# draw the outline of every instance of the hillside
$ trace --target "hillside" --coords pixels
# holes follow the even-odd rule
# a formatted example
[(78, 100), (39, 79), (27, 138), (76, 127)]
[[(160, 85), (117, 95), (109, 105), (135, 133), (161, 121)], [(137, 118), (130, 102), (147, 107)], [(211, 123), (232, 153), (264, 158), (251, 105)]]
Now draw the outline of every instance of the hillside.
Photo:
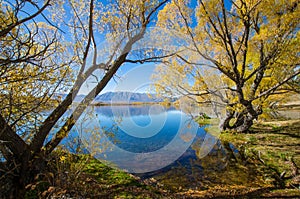
[(160, 102), (164, 100), (162, 98), (158, 98), (153, 94), (142, 93), (124, 92), (106, 92), (108, 93), (101, 94), (101, 95), (96, 97), (94, 101), (94, 102), (117, 103), (123, 103), (142, 102)]
[[(93, 103), (126, 103), (143, 102), (147, 103), (154, 102), (161, 102), (165, 100), (163, 98), (159, 98), (154, 94), (143, 93), (125, 92), (106, 92), (106, 93), (99, 95), (94, 99)], [(62, 94), (58, 93), (54, 94), (52, 98), (54, 99), (58, 99), (63, 100), (66, 96), (66, 94)], [(79, 102), (83, 100), (85, 96), (86, 95), (80, 94), (75, 97), (73, 97), (74, 102)], [(176, 101), (175, 97), (173, 100), (173, 98), (169, 100), (172, 101)]]

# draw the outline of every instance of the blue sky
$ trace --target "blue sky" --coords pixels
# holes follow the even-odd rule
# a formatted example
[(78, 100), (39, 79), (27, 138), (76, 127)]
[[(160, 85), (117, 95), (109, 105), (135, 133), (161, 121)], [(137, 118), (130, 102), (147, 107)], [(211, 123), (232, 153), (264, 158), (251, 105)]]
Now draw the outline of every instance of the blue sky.
[[(149, 85), (147, 86), (142, 86), (142, 84), (147, 82), (150, 83), (154, 83), (151, 79), (151, 75), (153, 74), (156, 64), (154, 63), (150, 63), (142, 65), (140, 64), (136, 64), (126, 63), (121, 66), (117, 73), (117, 76), (121, 78), (119, 78), (111, 79), (107, 86), (104, 89), (100, 94), (112, 91), (119, 91), (140, 92), (149, 92)], [(197, 7), (198, 1), (196, 0), (191, 0), (190, 5), (190, 6), (194, 8)], [(230, 0), (226, 0), (225, 3), (226, 8), (229, 10), (231, 6)], [(107, 4), (107, 1), (102, 1), (103, 4)], [(131, 75), (132, 77), (132, 78), (128, 78), (128, 75)], [(82, 92), (85, 93), (85, 89), (82, 89)], [(140, 83), (140, 87), (137, 86), (138, 83)], [(195, 25), (197, 24), (191, 24), (193, 25), (191, 26)], [(193, 21), (196, 23), (196, 20)], [(133, 77), (132, 72), (134, 75)]]
[[(127, 78), (126, 81), (123, 81), (118, 78), (113, 79), (112, 78), (108, 84), (101, 93), (103, 93), (116, 90), (117, 89), (121, 89), (121, 87), (123, 91), (134, 91), (132, 90), (133, 84), (134, 86), (136, 82), (151, 82), (150, 78), (153, 71), (155, 67), (155, 63), (147, 64), (141, 68), (141, 64), (132, 64), (126, 63), (128, 64), (123, 64), (120, 68), (117, 73), (117, 77), (118, 76), (122, 78), (125, 74), (129, 73), (136, 68), (142, 72), (138, 72), (136, 69), (134, 72), (136, 75), (135, 77), (131, 79)], [(191, 0), (190, 6), (192, 7), (196, 7), (198, 1), (196, 0)], [(82, 94), (86, 94), (88, 89), (84, 85), (80, 92)], [(137, 92), (143, 92), (148, 91), (146, 87), (138, 89)], [(230, 9), (231, 3), (227, 0), (225, 3), (227, 9)], [(97, 35), (98, 38), (103, 41), (105, 37), (104, 35)], [(105, 0), (101, 1), (104, 5), (106, 5), (111, 1)], [(38, 20), (45, 21), (41, 16), (38, 16)], [(68, 38), (70, 33), (66, 32), (65, 37)], [(69, 18), (68, 14), (68, 10), (66, 10), (66, 18)], [(27, 10), (32, 10), (29, 6)], [(127, 88), (125, 85), (126, 82)]]
[[(101, 93), (102, 94), (107, 92), (116, 91), (140, 92), (139, 93), (149, 92), (149, 86), (154, 82), (150, 79), (153, 73), (156, 66), (156, 64), (154, 63), (149, 63), (147, 64), (123, 64), (118, 71), (114, 79), (111, 79), (108, 84), (103, 90)], [(95, 84), (88, 80), (88, 84), (84, 84), (81, 89), (79, 94), (87, 94), (87, 93)]]

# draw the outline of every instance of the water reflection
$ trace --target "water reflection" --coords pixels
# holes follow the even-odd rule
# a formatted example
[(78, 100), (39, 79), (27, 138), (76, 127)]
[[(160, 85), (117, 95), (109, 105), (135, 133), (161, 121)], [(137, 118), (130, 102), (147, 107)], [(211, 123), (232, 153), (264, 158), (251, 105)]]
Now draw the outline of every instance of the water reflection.
[(97, 119), (92, 120), (80, 121), (82, 126), (88, 127), (95, 131), (87, 130), (80, 134), (81, 138), (90, 152), (96, 147), (106, 146), (102, 150), (96, 151), (95, 157), (111, 162), (120, 168), (136, 174), (143, 178), (153, 177), (171, 186), (178, 187), (179, 185), (188, 188), (203, 187), (205, 182), (216, 180), (216, 176), (207, 174), (211, 172), (215, 173), (224, 169), (227, 165), (230, 158), (228, 154), (228, 147), (224, 147), (218, 138), (208, 133), (187, 115), (172, 107), (168, 108), (161, 107), (141, 106), (101, 106), (97, 107), (91, 107)]
[[(112, 106), (106, 105), (108, 106), (96, 106), (92, 107), (96, 110), (96, 112), (102, 116), (109, 117), (123, 117), (142, 116), (148, 116), (149, 114), (149, 110), (154, 108), (153, 107), (153, 106), (145, 105), (120, 105)], [(165, 112), (165, 108), (163, 107), (160, 109), (157, 108), (156, 111), (151, 112), (151, 114), (160, 114), (164, 112)], [(177, 110), (173, 107), (169, 107), (168, 110)], [(154, 107), (158, 107), (156, 106), (154, 106)]]
[[(156, 170), (167, 166), (178, 159), (191, 145), (198, 131), (205, 131), (187, 115), (173, 108), (166, 108), (156, 105), (149, 106), (104, 106), (94, 107), (94, 111), (97, 116), (97, 120), (93, 125), (90, 120), (88, 124), (80, 126), (87, 126), (91, 129), (92, 125), (97, 126), (101, 129), (98, 133), (103, 135), (100, 143), (110, 143), (110, 149), (96, 153), (95, 157), (112, 162), (119, 167), (133, 173), (143, 173)], [(87, 145), (88, 150), (95, 151), (89, 142), (94, 141), (89, 139), (94, 135), (85, 130), (85, 134), (81, 134), (81, 138)], [(110, 136), (112, 131), (113, 136)]]

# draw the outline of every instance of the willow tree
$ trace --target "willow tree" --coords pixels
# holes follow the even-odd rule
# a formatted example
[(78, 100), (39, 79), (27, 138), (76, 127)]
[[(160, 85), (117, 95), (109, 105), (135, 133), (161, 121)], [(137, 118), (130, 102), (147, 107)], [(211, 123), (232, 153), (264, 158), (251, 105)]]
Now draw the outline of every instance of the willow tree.
[[(103, 89), (121, 66), (127, 62), (141, 62), (160, 58), (147, 55), (143, 56), (143, 49), (139, 50), (139, 56), (134, 55), (137, 51), (132, 52), (134, 45), (143, 38), (149, 25), (153, 19), (158, 9), (164, 5), (167, 1), (146, 1), (120, 0), (105, 5), (91, 0), (88, 4), (81, 1), (48, 1), (37, 3), (33, 1), (1, 1), (0, 20), (1, 25), (0, 36), (1, 53), (0, 58), (1, 69), (0, 74), (1, 109), (0, 120), (0, 150), (1, 160), (0, 164), (1, 196), (5, 197), (22, 198), (26, 185), (34, 182), (45, 170), (49, 154), (56, 148), (62, 139), (66, 137), (86, 107)], [(94, 76), (97, 82), (87, 95), (71, 113), (66, 114), (73, 100), (86, 80)], [(67, 92), (66, 98), (60, 99), (52, 96), (60, 92)], [(60, 123), (59, 128), (54, 130), (54, 126)], [(105, 36), (107, 43), (103, 42)]]
[[(224, 106), (226, 113), (220, 125), (222, 129), (233, 129), (239, 132), (246, 132), (262, 112), (276, 101), (280, 101), (293, 92), (299, 93), (299, 80), (300, 68), (299, 49), (300, 45), (299, 22), (300, 14), (299, 1), (295, 0), (288, 1), (282, 0), (278, 1), (266, 0), (208, 0), (204, 1), (199, 0), (197, 6), (181, 0), (174, 0), (166, 5), (159, 13), (159, 26), (172, 28), (186, 35), (186, 45), (181, 47), (181, 52), (166, 61), (166, 65), (157, 67), (157, 74), (164, 75), (164, 79), (158, 79), (157, 89), (164, 93), (168, 87), (170, 92), (179, 91), (185, 95), (198, 96), (195, 99), (201, 102), (220, 103)], [(177, 74), (171, 71), (180, 71), (181, 78), (174, 78)]]

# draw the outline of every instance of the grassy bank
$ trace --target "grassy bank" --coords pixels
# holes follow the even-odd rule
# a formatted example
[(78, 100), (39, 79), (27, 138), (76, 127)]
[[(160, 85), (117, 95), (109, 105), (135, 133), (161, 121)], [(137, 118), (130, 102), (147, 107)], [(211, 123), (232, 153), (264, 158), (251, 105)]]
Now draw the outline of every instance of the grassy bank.
[(249, 190), (249, 193), (244, 195), (250, 197), (293, 197), (297, 198), (300, 194), (300, 178), (299, 174), (300, 158), (300, 120), (285, 120), (283, 121), (279, 121), (261, 122), (254, 124), (249, 133), (245, 134), (241, 134), (229, 132), (223, 132), (220, 136), (221, 141), (225, 144), (228, 143), (232, 143), (239, 151), (239, 157), (242, 163), (246, 166), (247, 170), (252, 170), (258, 183), (260, 180), (262, 183), (257, 187), (248, 188), (243, 189), (247, 192), (247, 189), (254, 189), (254, 191)]
[(155, 182), (147, 181), (142, 181), (138, 178), (119, 169), (115, 168), (107, 163), (104, 163), (88, 155), (76, 155), (60, 150), (56, 150), (48, 164), (46, 175), (40, 176), (36, 183), (27, 186), (27, 192), (25, 198), (29, 199), (40, 198), (142, 198), (140, 199), (149, 198), (166, 198), (166, 196), (170, 196), (172, 198), (170, 193), (156, 186)]
[[(289, 120), (262, 122), (254, 124), (250, 131), (246, 134), (242, 134), (229, 131), (218, 133), (217, 128), (218, 121), (213, 120), (204, 119), (197, 121), (202, 125), (211, 125), (206, 128), (206, 132), (219, 136), (222, 146), (226, 151), (227, 157), (224, 161), (226, 166), (221, 169), (205, 169), (202, 175), (207, 177), (202, 180), (202, 188), (186, 190), (177, 192), (183, 197), (198, 198), (299, 198), (300, 194), (300, 178), (299, 174), (300, 158), (300, 119)], [(208, 155), (202, 159), (201, 166), (205, 168), (216, 167), (216, 163), (214, 158)]]

